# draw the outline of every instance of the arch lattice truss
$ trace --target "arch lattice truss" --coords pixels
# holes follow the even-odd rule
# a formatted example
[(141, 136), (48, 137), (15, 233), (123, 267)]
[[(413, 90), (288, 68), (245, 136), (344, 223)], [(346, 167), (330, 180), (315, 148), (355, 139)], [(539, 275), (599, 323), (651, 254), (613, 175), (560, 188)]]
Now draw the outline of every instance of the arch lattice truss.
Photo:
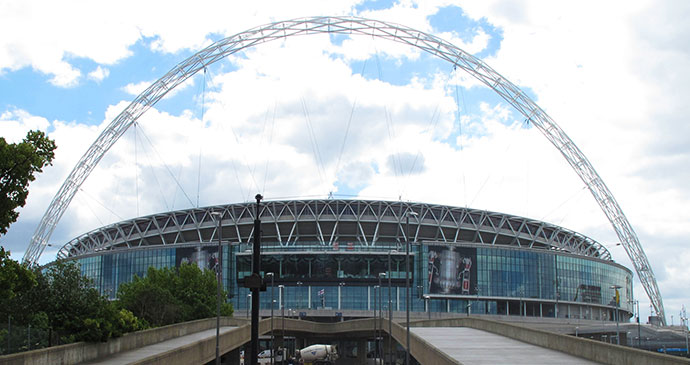
[(516, 86), (482, 61), (459, 48), (435, 36), (397, 24), (354, 17), (311, 17), (272, 23), (251, 29), (221, 40), (200, 51), (183, 61), (141, 93), (130, 105), (115, 118), (90, 147), (74, 168), (61, 187), (42, 218), (23, 259), (25, 263), (35, 264), (46, 247), (50, 236), (79, 188), (103, 156), (128, 128), (147, 110), (154, 105), (172, 89), (210, 64), (243, 50), (260, 44), (293, 36), (328, 33), (350, 35), (361, 35), (386, 39), (415, 47), (447, 61), (456, 67), (464, 70), (492, 89), (528, 119), (560, 152), (586, 185), (610, 222), (632, 262), (641, 282), (661, 320), (665, 322), (663, 303), (651, 266), (631, 225), (613, 195), (582, 152), (565, 133), (538, 105)]

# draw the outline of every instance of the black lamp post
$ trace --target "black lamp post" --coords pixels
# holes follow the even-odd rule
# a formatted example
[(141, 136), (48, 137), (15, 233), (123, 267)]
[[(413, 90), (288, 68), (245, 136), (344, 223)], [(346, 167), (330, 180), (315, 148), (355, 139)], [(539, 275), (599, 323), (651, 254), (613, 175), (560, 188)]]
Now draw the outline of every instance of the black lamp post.
[(272, 272), (268, 272), (265, 276), (270, 276), (271, 280), (271, 322), (270, 320), (271, 326), (271, 365), (275, 364), (274, 363), (275, 346), (274, 345), (274, 325), (273, 321), (274, 315), (274, 273)]
[(251, 303), (252, 294), (250, 293), (248, 294), (247, 295), (247, 301), (246, 312), (246, 316), (249, 320), (250, 317), (250, 313)]
[(389, 250), (388, 253), (388, 310), (389, 319), (388, 317), (389, 327), (389, 352), (390, 362), (392, 363), (393, 356), (392, 345), (392, 303), (391, 298), (392, 294), (391, 289), (392, 276), (391, 265), (391, 254), (398, 251), (394, 250)]
[(338, 288), (338, 309), (340, 310), (342, 307), (341, 303), (342, 301), (342, 297), (341, 293), (342, 289), (345, 284), (344, 282), (340, 282)]
[(620, 345), (620, 340), (619, 319), (619, 295), (618, 290), (623, 287), (617, 285), (613, 285), (609, 287), (615, 291), (614, 298), (616, 309), (615, 313), (616, 319), (617, 345)]
[(260, 221), (261, 208), (260, 204), (263, 197), (260, 193), (255, 196), (256, 202), (254, 228), (253, 235), (254, 235), (252, 255), (252, 273), (248, 282), (245, 278), (245, 284), (250, 288), (252, 295), (251, 328), (250, 365), (255, 365), (258, 363), (259, 335), (259, 320), (260, 298), (260, 292), (263, 286), (263, 280), (260, 275), (261, 269), (261, 219)]
[(407, 233), (406, 248), (406, 356), (405, 365), (410, 365), (410, 318), (410, 305), (411, 301), (410, 284), (410, 267), (409, 260), (410, 243), (409, 226), (409, 222), (410, 216), (417, 216), (416, 212), (408, 210), (406, 214), (406, 229)]
[(221, 297), (222, 277), (222, 270), (221, 272), (222, 264), (222, 249), (221, 245), (222, 239), (222, 229), (221, 225), (222, 217), (222, 212), (211, 212), (211, 215), (217, 217), (218, 227), (218, 245), (217, 262), (215, 267), (217, 279), (217, 303), (216, 340), (215, 353), (216, 357), (215, 362), (216, 365), (220, 365), (219, 340), (220, 318)]
[(284, 348), (285, 346), (285, 321), (284, 302), (285, 298), (284, 291), (284, 285), (280, 285), (278, 286), (279, 290), (279, 295), (280, 297), (279, 306), (281, 310), (282, 325), (281, 336), (282, 334), (282, 339), (281, 343)]
[[(373, 287), (374, 291), (374, 296), (373, 300), (374, 308), (373, 314), (374, 324), (374, 358), (377, 359), (379, 358), (378, 347), (378, 335), (377, 316), (378, 318), (377, 309), (377, 290), (378, 292), (380, 286), (376, 285)], [(374, 360), (377, 361), (379, 360)]]
[(431, 313), (430, 305), (429, 301), (430, 297), (429, 295), (424, 295), (426, 309), (428, 314), (428, 318), (430, 321)]
[[(379, 284), (378, 283), (379, 289), (379, 314), (376, 320), (379, 324), (381, 331), (381, 339), (383, 335), (383, 327), (382, 320), (383, 316), (382, 313), (383, 309), (382, 305), (383, 303), (382, 299), (383, 293), (383, 289), (381, 281), (381, 279), (386, 277), (388, 275), (384, 272), (382, 272), (378, 274)], [(380, 352), (384, 360), (383, 363), (385, 363), (385, 358), (384, 349), (382, 345), (381, 347), (381, 351)]]

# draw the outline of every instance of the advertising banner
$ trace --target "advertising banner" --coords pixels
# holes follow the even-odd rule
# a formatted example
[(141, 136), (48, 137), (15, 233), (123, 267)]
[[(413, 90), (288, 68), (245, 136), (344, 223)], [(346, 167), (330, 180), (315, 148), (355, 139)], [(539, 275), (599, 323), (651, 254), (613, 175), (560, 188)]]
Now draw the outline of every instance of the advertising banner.
[(176, 267), (179, 267), (183, 263), (196, 263), (201, 270), (208, 269), (214, 270), (218, 262), (218, 250), (216, 246), (206, 246), (204, 247), (185, 247), (176, 249)]
[(428, 279), (429, 294), (444, 295), (472, 295), (476, 294), (477, 286), (476, 248), (468, 247), (461, 247), (444, 244), (445, 245), (428, 245)]

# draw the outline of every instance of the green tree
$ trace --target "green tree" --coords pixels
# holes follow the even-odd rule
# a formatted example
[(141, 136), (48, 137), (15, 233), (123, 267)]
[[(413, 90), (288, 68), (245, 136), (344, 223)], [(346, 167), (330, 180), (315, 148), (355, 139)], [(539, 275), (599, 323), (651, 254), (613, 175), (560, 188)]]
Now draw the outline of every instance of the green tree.
[(90, 280), (82, 275), (77, 263), (70, 261), (59, 260), (43, 268), (35, 270), (37, 286), (28, 294), (24, 303), (31, 305), (30, 311), (36, 313), (35, 318), (43, 318), (50, 330), (55, 332), (61, 343), (69, 343), (79, 341), (88, 341), (92, 342), (105, 341), (112, 337), (118, 337), (124, 333), (145, 328), (145, 324), (132, 316), (131, 312), (123, 311), (105, 297), (99, 294)]
[(10, 225), (17, 220), (18, 214), (15, 209), (25, 205), (28, 194), (28, 184), (35, 179), (34, 173), (42, 172), (43, 167), (52, 163), (56, 146), (55, 142), (46, 137), (42, 131), (29, 131), (26, 137), (22, 142), (14, 144), (7, 143), (5, 139), (0, 136), (0, 234), (5, 234)]
[(172, 292), (174, 286), (171, 282), (175, 280), (175, 273), (173, 269), (165, 268), (158, 270), (150, 266), (146, 276), (142, 278), (135, 276), (132, 282), (120, 284), (118, 291), (118, 300), (121, 307), (130, 311), (136, 316), (146, 321), (153, 326), (158, 326), (178, 322), (182, 316), (179, 313), (179, 304)]
[[(135, 277), (132, 282), (120, 285), (118, 292), (118, 301), (121, 307), (129, 310), (136, 316), (146, 321), (153, 326), (160, 326), (179, 322), (211, 317), (216, 314), (216, 300), (217, 290), (215, 273), (210, 270), (203, 270), (192, 264), (184, 264), (177, 268), (165, 268), (157, 269), (153, 267), (149, 268), (145, 277)], [(221, 307), (221, 314), (229, 317), (233, 313), (232, 305), (224, 302)], [(221, 295), (225, 299), (227, 295), (224, 290)]]
[[(90, 280), (82, 276), (78, 265), (74, 262), (57, 261), (43, 268), (36, 267), (28, 268), (9, 257), (9, 253), (0, 246), (0, 317), (4, 321), (11, 319), (11, 333), (8, 327), (0, 330), (0, 354), (30, 348), (34, 349), (58, 343), (68, 343), (78, 341), (97, 342), (120, 336), (125, 333), (146, 328), (147, 324), (136, 317), (129, 311), (118, 307), (116, 303), (108, 300), (94, 289)], [(26, 328), (31, 327), (31, 345), (27, 344)], [(5, 346), (9, 341), (10, 349)]]
[(22, 293), (27, 291), (36, 285), (36, 280), (34, 275), (31, 270), (22, 265), (18, 262), (10, 258), (10, 252), (5, 251), (4, 247), (0, 246), (0, 314), (2, 318), (6, 318), (12, 302), (14, 298)]
[[(10, 259), (10, 253), (0, 246), (0, 319), (2, 323), (0, 331), (0, 354), (7, 354), (11, 350), (6, 346), (9, 342), (12, 348), (17, 349), (27, 344), (23, 341), (27, 338), (24, 334), (16, 329), (20, 328), (26, 323), (29, 318), (26, 311), (18, 309), (17, 303), (21, 302), (24, 295), (36, 285), (36, 280), (33, 272), (14, 260)], [(15, 329), (11, 330), (12, 325)]]
[(108, 314), (108, 301), (93, 288), (90, 280), (83, 276), (76, 263), (58, 260), (45, 268), (40, 276), (36, 299), (39, 308), (43, 310), (47, 315), (50, 327), (57, 333), (61, 341), (66, 343), (84, 340), (91, 341), (105, 340), (109, 337), (107, 333), (109, 329), (105, 324)]

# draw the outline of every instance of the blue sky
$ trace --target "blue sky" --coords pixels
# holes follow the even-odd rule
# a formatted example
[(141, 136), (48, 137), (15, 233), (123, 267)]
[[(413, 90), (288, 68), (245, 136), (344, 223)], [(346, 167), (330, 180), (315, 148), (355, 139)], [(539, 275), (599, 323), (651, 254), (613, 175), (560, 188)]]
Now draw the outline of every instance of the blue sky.
[[(680, 2), (631, 4), (566, 2), (556, 4), (528, 1), (387, 1), (299, 2), (289, 6), (281, 2), (236, 6), (207, 0), (192, 8), (178, 4), (113, 2), (56, 4), (30, 0), (0, 5), (0, 69), (0, 135), (16, 142), (31, 128), (45, 129), (59, 145), (55, 163), (35, 181), (20, 219), (0, 241), (20, 259), (43, 212), (62, 182), (98, 134), (143, 89), (180, 62), (215, 41), (272, 21), (315, 15), (354, 15), (393, 22), (431, 33), (480, 58), (532, 97), (577, 143), (612, 190), (639, 235), (657, 276), (669, 315), (686, 303), (690, 273), (690, 251), (687, 247), (690, 193), (686, 166), (690, 163), (687, 95), (690, 76), (686, 43), (688, 6)], [(255, 47), (208, 67), (206, 77), (198, 74), (140, 118), (138, 128), (128, 130), (103, 159), (77, 195), (53, 235), (42, 260), (50, 260), (59, 245), (84, 232), (123, 218), (190, 206), (178, 184), (195, 204), (206, 205), (245, 201), (259, 190), (268, 198), (340, 195), (469, 206), (541, 219), (573, 229), (611, 246), (615, 261), (631, 266), (609, 223), (555, 148), (492, 91), (435, 57), (379, 39), (310, 36), (293, 38)], [(643, 292), (638, 283), (634, 289), (644, 304)]]

